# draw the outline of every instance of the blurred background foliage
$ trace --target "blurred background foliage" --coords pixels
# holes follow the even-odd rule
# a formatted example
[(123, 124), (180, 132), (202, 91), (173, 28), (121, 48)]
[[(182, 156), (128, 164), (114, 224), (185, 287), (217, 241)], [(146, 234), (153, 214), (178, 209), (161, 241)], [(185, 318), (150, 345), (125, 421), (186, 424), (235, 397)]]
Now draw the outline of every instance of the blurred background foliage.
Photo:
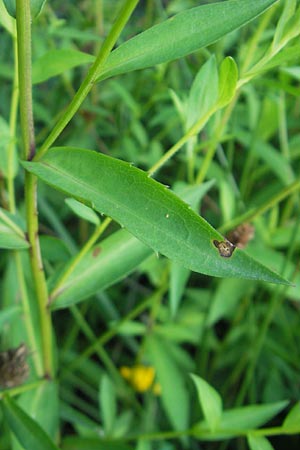
[[(299, 284), (294, 287), (276, 287), (259, 282), (234, 279), (219, 279), (191, 273), (171, 262), (153, 255), (130, 277), (76, 306), (54, 312), (54, 325), (58, 347), (57, 359), (61, 401), (62, 438), (77, 434), (82, 438), (96, 438), (99, 434), (115, 439), (125, 436), (184, 429), (202, 417), (188, 372), (197, 373), (218, 390), (227, 409), (243, 405), (289, 400), (292, 405), (299, 400), (300, 370)], [(245, 250), (296, 283), (299, 278), (299, 192), (284, 197), (285, 189), (299, 178), (300, 158), (299, 54), (295, 58), (256, 77), (243, 87), (228, 118), (227, 126), (218, 138), (215, 154), (209, 165), (204, 181), (209, 183), (197, 211), (214, 226), (228, 232), (231, 220), (263, 205), (268, 206), (250, 219), (256, 235)], [(284, 5), (283, 0), (270, 12), (208, 47), (180, 60), (106, 80), (95, 86), (80, 110), (62, 134), (56, 144), (94, 149), (132, 163), (146, 171), (184, 134), (193, 83), (200, 67), (214, 54), (218, 64), (230, 54), (240, 68), (245, 64), (254, 35), (258, 37), (255, 58), (258, 62), (271, 41)], [(60, 1), (52, 0), (45, 4), (42, 14), (33, 22), (33, 63), (51, 49), (78, 50), (95, 55), (116, 15), (120, 3), (100, 0)], [(92, 231), (92, 224), (76, 216), (61, 194), (41, 183), (39, 200), (41, 240), (47, 276), (51, 277), (87, 240)], [(87, 71), (86, 66), (80, 66), (34, 86), (34, 113), (37, 144), (41, 143), (55, 122), (59, 113), (72, 98)], [(175, 189), (181, 182), (185, 188), (193, 185), (223, 116), (218, 111), (193, 142), (193, 171), (189, 169), (190, 160), (188, 148), (182, 150), (163, 167), (156, 178)], [(192, 0), (146, 0), (140, 2), (120, 39), (119, 43), (178, 12), (208, 2)], [(9, 117), (13, 62), (10, 36), (0, 28), (1, 134)], [(239, 439), (225, 443), (200, 443), (195, 439), (168, 441), (163, 435), (156, 442), (142, 441), (130, 448), (169, 450), (178, 448), (203, 449), (244, 449), (246, 443)], [(8, 251), (1, 251), (0, 259), (2, 303), (14, 292), (14, 267)], [(299, 436), (271, 438), (275, 449), (299, 448)], [(16, 181), (19, 209), (23, 209), (23, 174), (19, 169)], [(267, 426), (280, 426), (286, 413), (282, 413)], [(5, 434), (0, 439), (0, 448), (7, 448)], [(125, 444), (115, 447), (107, 443), (105, 448), (128, 448)], [(63, 448), (77, 448), (69, 440)], [(4, 207), (6, 200), (4, 192), (0, 201)], [(113, 223), (106, 234), (118, 227)], [(2, 325), (4, 345), (6, 328)]]

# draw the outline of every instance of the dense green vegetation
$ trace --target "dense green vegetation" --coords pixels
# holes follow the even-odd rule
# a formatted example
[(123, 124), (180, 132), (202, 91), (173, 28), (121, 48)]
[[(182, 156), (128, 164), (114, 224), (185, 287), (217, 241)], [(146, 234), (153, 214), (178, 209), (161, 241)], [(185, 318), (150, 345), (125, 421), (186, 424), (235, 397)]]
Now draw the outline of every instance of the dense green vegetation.
[(18, 449), (111, 450), (236, 449), (265, 450), (298, 449), (300, 428), (299, 225), (300, 65), (300, 5), (298, 0), (229, 0), (219, 1), (173, 0), (84, 0), (80, 1), (0, 0), (0, 249), (1, 352), (0, 357), (0, 450)]

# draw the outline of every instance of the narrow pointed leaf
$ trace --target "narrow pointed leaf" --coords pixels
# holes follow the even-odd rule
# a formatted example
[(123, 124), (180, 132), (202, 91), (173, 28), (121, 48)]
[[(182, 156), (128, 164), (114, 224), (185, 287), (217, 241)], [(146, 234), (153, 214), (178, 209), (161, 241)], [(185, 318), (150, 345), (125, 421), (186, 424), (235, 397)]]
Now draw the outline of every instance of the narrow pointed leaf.
[(283, 428), (289, 432), (291, 433), (292, 431), (300, 433), (300, 402), (297, 402), (291, 410), (285, 419), (283, 423)]
[(99, 217), (97, 215), (92, 209), (72, 198), (70, 198), (65, 200), (65, 201), (71, 210), (79, 217), (95, 225), (99, 225), (100, 221)]
[(77, 66), (86, 64), (94, 62), (95, 57), (86, 53), (71, 49), (56, 49), (50, 51), (46, 53), (36, 60), (34, 61), (32, 69), (32, 78), (33, 84), (37, 84), (45, 81), (52, 77), (59, 75)]
[[(53, 309), (60, 309), (72, 305), (93, 295), (98, 291), (103, 290), (124, 278), (137, 268), (141, 263), (152, 254), (151, 248), (145, 245), (125, 230), (119, 230), (92, 248), (85, 256), (76, 267), (72, 274), (67, 278), (55, 296), (52, 306)], [(70, 260), (70, 265), (74, 262)]]
[(205, 418), (211, 431), (213, 431), (217, 428), (221, 418), (222, 414), (222, 400), (218, 392), (203, 379), (201, 377), (191, 374), (191, 376), (196, 387), (199, 401)]
[(20, 226), (18, 218), (14, 215), (1, 208), (0, 209), (0, 248), (7, 249), (14, 249), (16, 250), (28, 248), (29, 244), (25, 237), (24, 233)]
[(86, 203), (99, 212), (108, 215), (125, 227), (132, 234), (154, 250), (178, 262), (184, 266), (194, 271), (214, 276), (256, 279), (277, 283), (290, 284), (281, 277), (252, 259), (244, 252), (239, 249), (235, 249), (230, 257), (221, 256), (219, 248), (214, 244), (214, 240), (220, 242), (224, 239), (218, 232), (166, 187), (152, 179), (144, 172), (125, 162), (92, 151), (72, 148), (53, 148), (38, 162), (23, 162), (24, 167), (52, 186)]
[(258, 405), (252, 405), (228, 410), (223, 412), (219, 424), (218, 429), (213, 432), (210, 431), (207, 421), (200, 422), (194, 425), (193, 430), (193, 435), (199, 439), (210, 440), (221, 440), (239, 436), (244, 436), (253, 430), (261, 426), (267, 422), (286, 407), (289, 401), (278, 401), (280, 402)]
[(235, 0), (199, 6), (182, 12), (160, 24), (154, 26), (124, 43), (111, 53), (98, 76), (100, 80), (116, 75), (170, 61), (184, 56), (213, 43), (228, 33), (239, 28), (263, 12), (277, 0)]
[(222, 108), (230, 102), (234, 96), (236, 91), (236, 87), (238, 79), (238, 71), (237, 66), (233, 58), (228, 57), (223, 60), (220, 68), (219, 85), (219, 92), (218, 107)]
[(247, 439), (249, 446), (250, 450), (274, 450), (273, 446), (272, 446), (268, 440), (268, 439), (263, 436), (256, 436), (250, 433), (249, 434), (247, 437)]
[(44, 430), (28, 415), (16, 403), (13, 399), (6, 395), (4, 395), (2, 402), (4, 415), (11, 430), (18, 439), (20, 443), (25, 450), (59, 450), (50, 439)]

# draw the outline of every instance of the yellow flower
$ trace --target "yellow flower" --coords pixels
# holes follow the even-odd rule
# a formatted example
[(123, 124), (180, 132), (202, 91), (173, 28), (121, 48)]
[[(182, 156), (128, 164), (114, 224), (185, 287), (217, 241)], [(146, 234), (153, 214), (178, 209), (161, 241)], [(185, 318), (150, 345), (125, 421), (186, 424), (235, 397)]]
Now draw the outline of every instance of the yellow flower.
[(161, 387), (158, 383), (154, 383), (155, 371), (153, 367), (141, 365), (136, 365), (132, 367), (123, 366), (120, 368), (120, 372), (123, 378), (127, 380), (137, 392), (143, 393), (151, 389), (155, 395), (160, 395), (161, 391)]

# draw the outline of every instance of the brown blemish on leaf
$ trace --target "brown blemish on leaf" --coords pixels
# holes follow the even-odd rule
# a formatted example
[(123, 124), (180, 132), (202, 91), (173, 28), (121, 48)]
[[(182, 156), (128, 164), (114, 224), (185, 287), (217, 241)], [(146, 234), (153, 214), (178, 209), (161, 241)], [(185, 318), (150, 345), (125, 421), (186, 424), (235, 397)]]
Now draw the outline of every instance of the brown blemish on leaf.
[(232, 254), (236, 247), (230, 242), (228, 240), (222, 241), (213, 240), (213, 243), (218, 250), (220, 255), (220, 256), (228, 258), (231, 257)]
[(93, 251), (92, 255), (93, 257), (97, 257), (101, 251), (101, 248), (100, 247), (96, 247)]

